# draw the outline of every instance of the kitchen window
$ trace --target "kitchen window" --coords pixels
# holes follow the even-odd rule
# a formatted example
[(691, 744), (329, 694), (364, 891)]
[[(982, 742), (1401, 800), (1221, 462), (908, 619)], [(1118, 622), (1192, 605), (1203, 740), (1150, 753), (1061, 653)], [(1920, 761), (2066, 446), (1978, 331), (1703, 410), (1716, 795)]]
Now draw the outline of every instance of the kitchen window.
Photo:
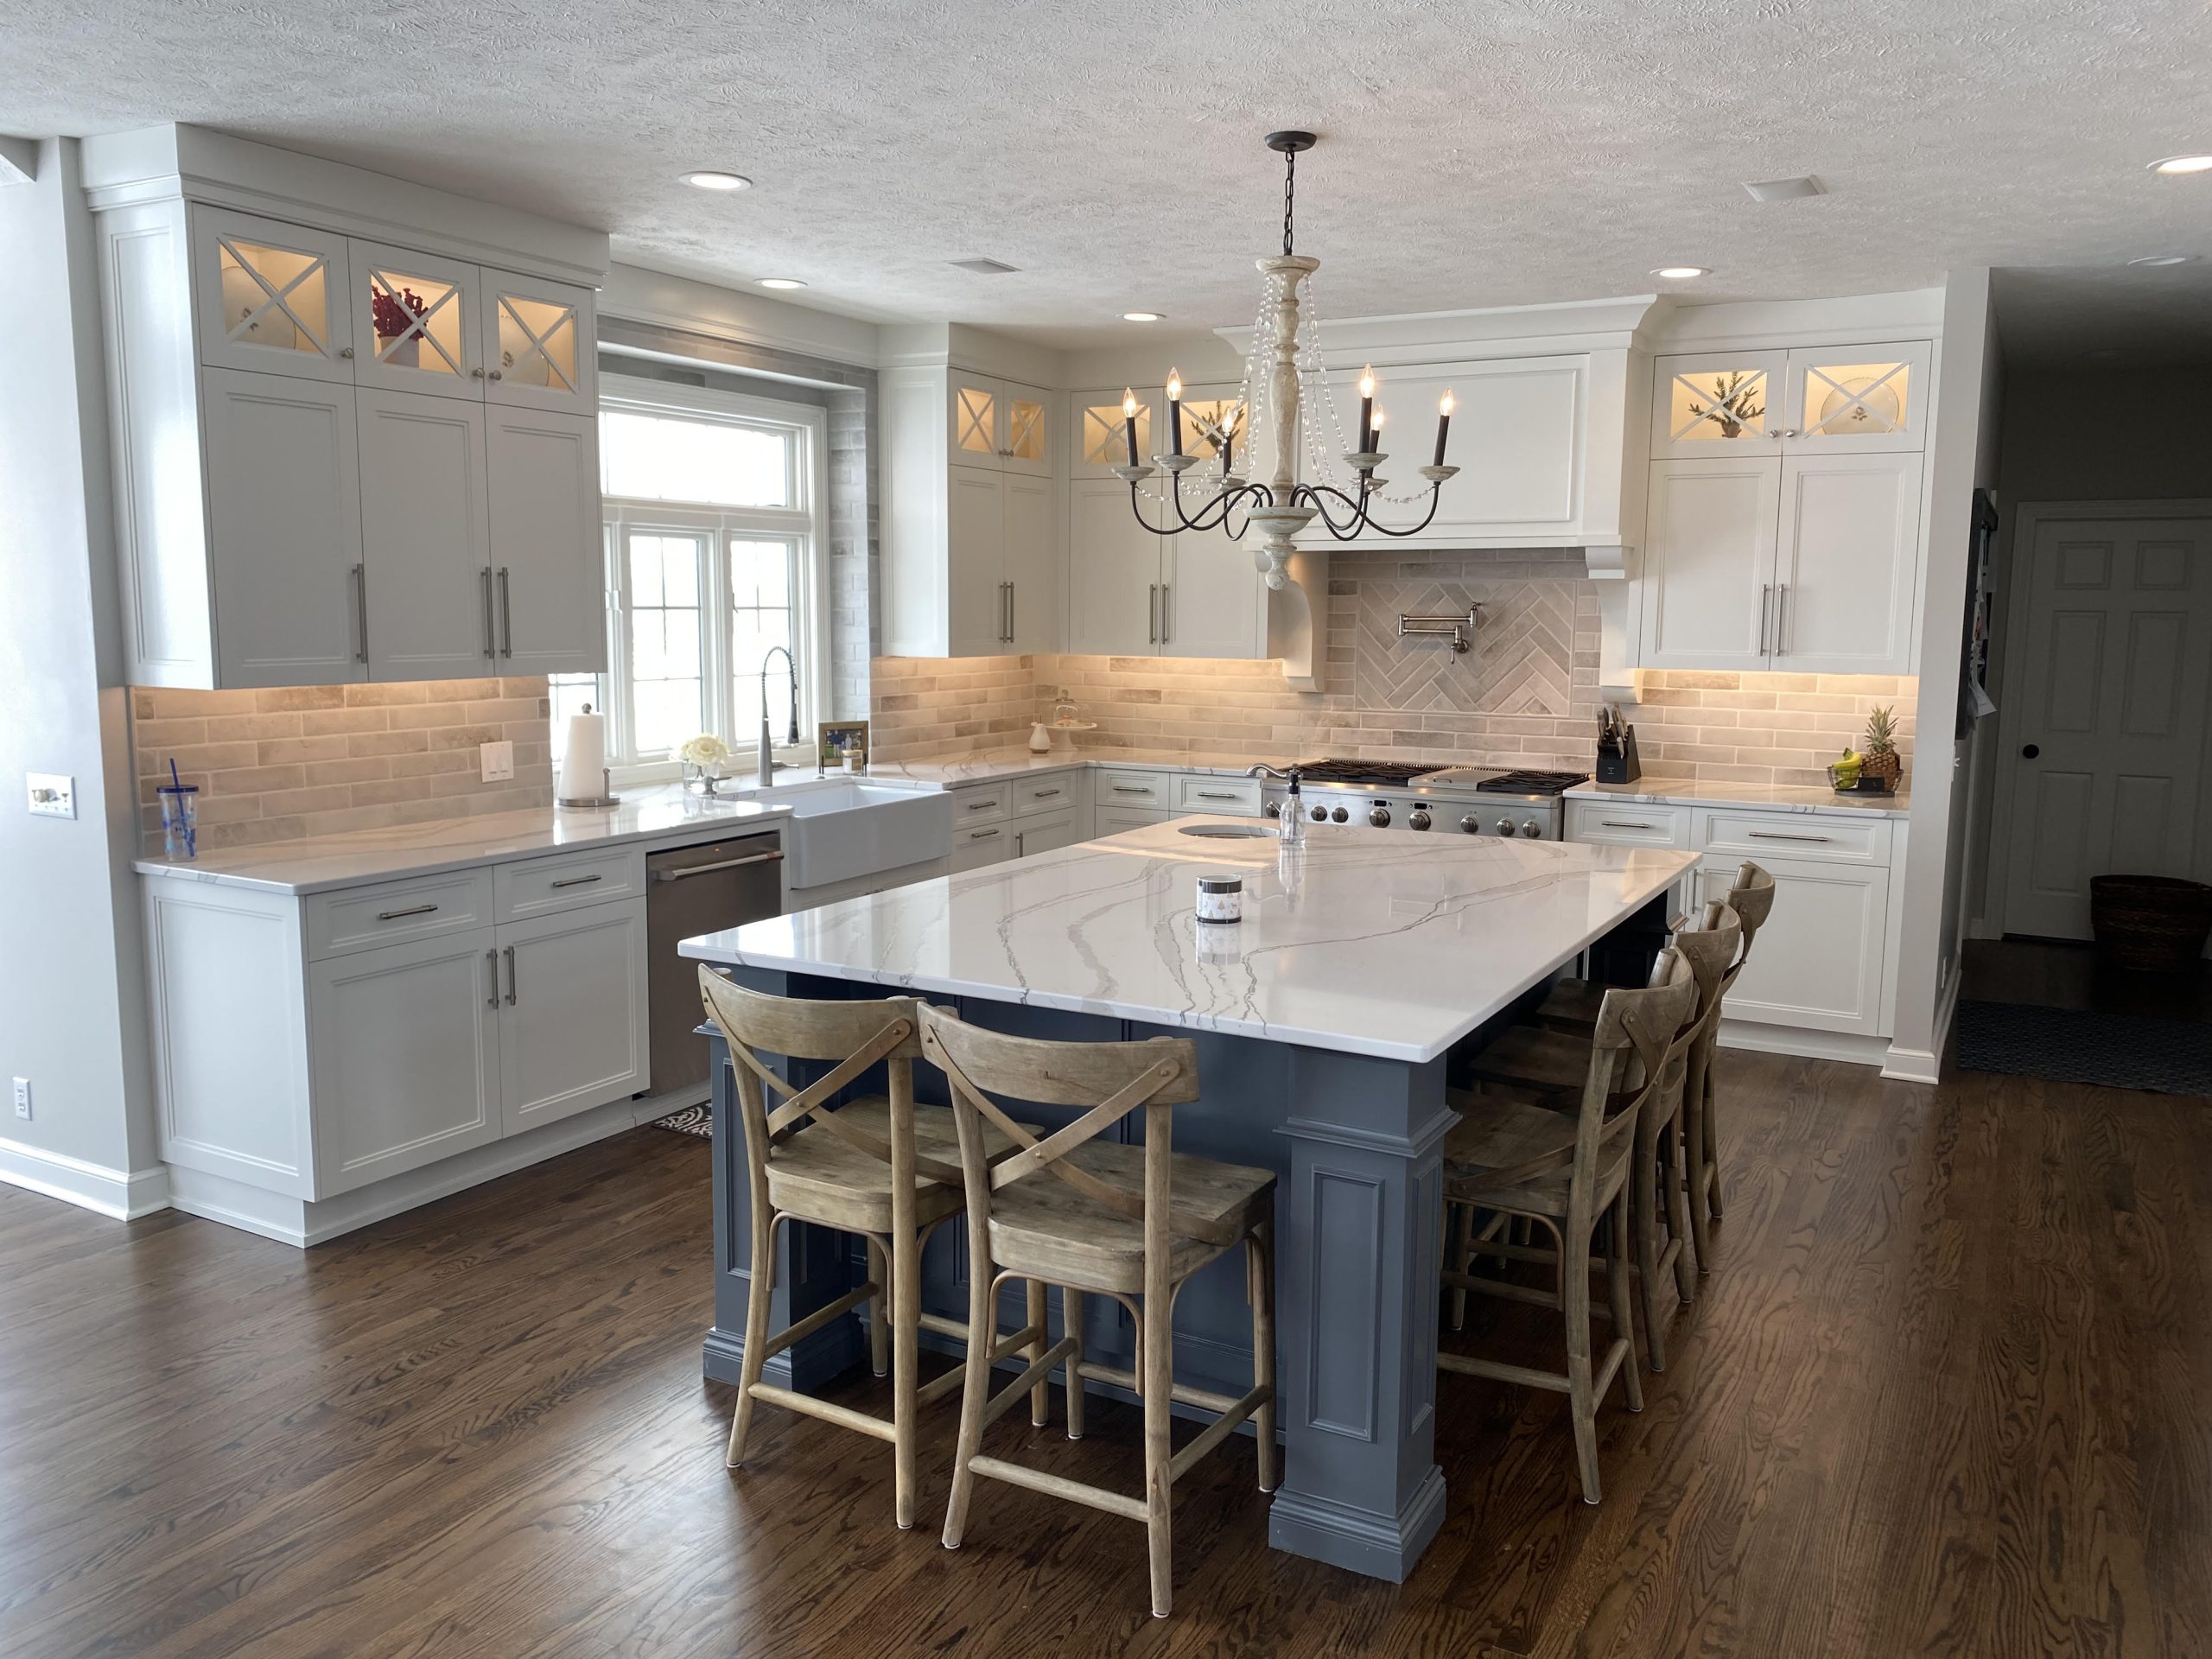
[(722, 391), (609, 376), (602, 378), (601, 442), (608, 594), (609, 671), (606, 676), (554, 676), (550, 685), (556, 756), (570, 715), (589, 702), (607, 715), (609, 761), (620, 781), (650, 782), (678, 775), (670, 751), (702, 730), (721, 735), (748, 772), (762, 714), (760, 670), (767, 652), (779, 645), (798, 658), (800, 747), (785, 747), (790, 695), (781, 656), (767, 677), (766, 714), (782, 759), (810, 753), (812, 724), (825, 713), (828, 598), (822, 496), (826, 427), (821, 409)]

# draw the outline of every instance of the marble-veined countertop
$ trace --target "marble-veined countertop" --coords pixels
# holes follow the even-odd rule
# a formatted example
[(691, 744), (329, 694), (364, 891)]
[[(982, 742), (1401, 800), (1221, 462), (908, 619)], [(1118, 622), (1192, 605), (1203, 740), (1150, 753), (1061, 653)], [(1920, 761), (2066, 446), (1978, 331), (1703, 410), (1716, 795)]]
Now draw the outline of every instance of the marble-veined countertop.
[(1566, 799), (1603, 799), (1623, 803), (1749, 807), (1802, 814), (1843, 813), (1902, 819), (1910, 817), (1910, 794), (1903, 790), (1892, 794), (1840, 793), (1824, 786), (1716, 783), (1646, 779), (1629, 785), (1585, 783), (1566, 791)]
[[(1415, 1062), (1432, 1059), (1669, 887), (1695, 860), (1689, 853), (1315, 825), (1287, 860), (1273, 837), (1211, 841), (1180, 833), (1185, 824), (1255, 825), (1254, 819), (1181, 819), (684, 941), (682, 954), (712, 963), (792, 970), (925, 993), (978, 996)], [(1195, 921), (1197, 877), (1235, 873), (1246, 880), (1241, 922), (1205, 925)]]

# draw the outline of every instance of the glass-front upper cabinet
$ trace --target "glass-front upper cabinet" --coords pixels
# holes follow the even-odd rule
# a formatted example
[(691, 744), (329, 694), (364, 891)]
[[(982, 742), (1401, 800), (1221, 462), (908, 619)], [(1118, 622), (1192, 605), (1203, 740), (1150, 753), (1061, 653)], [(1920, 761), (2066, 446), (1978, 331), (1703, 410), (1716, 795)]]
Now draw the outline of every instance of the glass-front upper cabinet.
[[(1070, 469), (1072, 476), (1113, 477), (1111, 467), (1128, 463), (1128, 454), (1123, 391), (1103, 390), (1071, 393), (1068, 402), (1077, 448)], [(1152, 465), (1151, 457), (1162, 445), (1154, 442), (1156, 433), (1164, 435), (1164, 395), (1159, 388), (1135, 388), (1136, 450), (1140, 464)], [(1146, 481), (1148, 487), (1158, 488), (1158, 475)]]
[(345, 237), (221, 208), (194, 207), (191, 219), (200, 359), (210, 365), (344, 382), (353, 380), (352, 316), (343, 300), (347, 281), (347, 244)]
[(1929, 341), (1791, 349), (1788, 357), (1787, 450), (1793, 453), (1918, 450), (1924, 447), (1924, 416), (1930, 352)]
[(476, 289), (481, 273), (472, 264), (356, 240), (350, 246), (353, 303), (361, 346), (356, 359), (356, 381), (360, 385), (481, 400), (485, 392)]
[(1776, 435), (1785, 426), (1781, 410), (1789, 354), (1780, 352), (1747, 352), (1663, 357), (1656, 359), (1652, 454), (1656, 458), (1723, 458), (1740, 445), (1773, 453)]
[(483, 395), (489, 402), (590, 415), (595, 410), (595, 365), (589, 342), (595, 339), (594, 295), (589, 290), (486, 269), (480, 273), (484, 309), (481, 336), (487, 350)]
[(952, 464), (1037, 476), (1051, 476), (1052, 462), (1048, 393), (1037, 389), (956, 369), (947, 375), (949, 461)]

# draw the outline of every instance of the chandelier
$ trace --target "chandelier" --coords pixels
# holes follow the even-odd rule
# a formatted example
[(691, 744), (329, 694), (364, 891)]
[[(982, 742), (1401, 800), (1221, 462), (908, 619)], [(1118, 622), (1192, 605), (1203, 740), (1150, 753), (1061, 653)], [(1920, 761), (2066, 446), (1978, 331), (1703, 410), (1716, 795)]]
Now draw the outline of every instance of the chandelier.
[[(1283, 252), (1255, 261), (1266, 280), (1238, 403), (1202, 435), (1214, 448), (1213, 463), (1185, 450), (1180, 377), (1172, 372), (1167, 385), (1171, 452), (1139, 461), (1135, 392), (1126, 391), (1123, 408), (1128, 462), (1110, 469), (1130, 486), (1132, 511), (1147, 530), (1160, 535), (1221, 529), (1234, 541), (1256, 524), (1263, 539), (1254, 560), (1270, 589), (1285, 588), (1295, 537), (1317, 518), (1335, 540), (1351, 541), (1370, 531), (1400, 537), (1419, 534), (1434, 518), (1441, 485), (1461, 469), (1444, 462), (1453, 396), (1447, 391), (1440, 401), (1433, 462), (1418, 469), (1426, 491), (1402, 498), (1387, 497), (1377, 469), (1389, 457), (1379, 450), (1383, 416), (1371, 367), (1362, 374), (1357, 445), (1347, 447), (1322, 354), (1310, 280), (1321, 262), (1294, 252), (1295, 156), (1318, 142), (1310, 131), (1279, 131), (1266, 136), (1266, 146), (1285, 156)], [(1274, 474), (1263, 483), (1237, 472), (1235, 435), (1241, 420), (1245, 426), (1245, 454), (1256, 453), (1258, 434), (1273, 438)], [(1418, 523), (1392, 528), (1375, 517), (1378, 505), (1417, 504), (1427, 496), (1427, 512)], [(1148, 494), (1168, 510), (1163, 523), (1152, 524), (1139, 497)], [(1329, 460), (1323, 416), (1350, 476), (1338, 474)], [(1195, 512), (1185, 508), (1185, 474), (1194, 469)], [(1142, 488), (1155, 472), (1165, 472), (1164, 493)], [(1264, 397), (1255, 397), (1265, 363)], [(1300, 478), (1309, 461), (1313, 478)]]

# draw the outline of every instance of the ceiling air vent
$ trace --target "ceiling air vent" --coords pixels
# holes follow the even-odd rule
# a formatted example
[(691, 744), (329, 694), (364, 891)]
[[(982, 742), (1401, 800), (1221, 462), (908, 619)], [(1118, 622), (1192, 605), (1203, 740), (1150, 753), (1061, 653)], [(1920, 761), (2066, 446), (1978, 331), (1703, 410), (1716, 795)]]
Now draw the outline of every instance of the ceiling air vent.
[(978, 275), (991, 276), (1015, 273), (1019, 268), (992, 258), (979, 257), (950, 262), (954, 267)]
[(1744, 183), (1743, 188), (1753, 200), (1764, 203), (1815, 197), (1827, 194), (1827, 187), (1815, 175), (1803, 176)]

